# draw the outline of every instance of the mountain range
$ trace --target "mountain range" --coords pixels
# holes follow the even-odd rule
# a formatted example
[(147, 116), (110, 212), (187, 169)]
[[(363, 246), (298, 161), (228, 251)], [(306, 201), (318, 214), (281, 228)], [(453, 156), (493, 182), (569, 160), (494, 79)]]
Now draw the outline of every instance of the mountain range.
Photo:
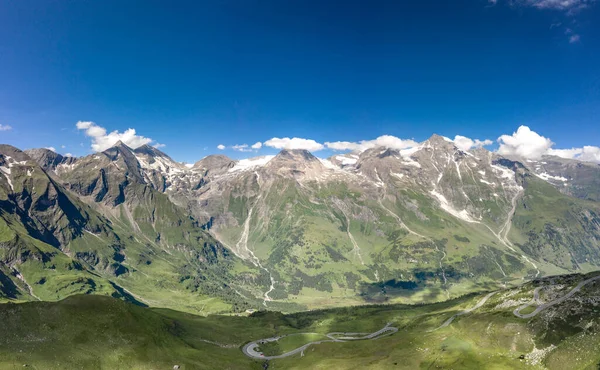
[(172, 308), (193, 313), (228, 312), (264, 308), (288, 311), (370, 303), (437, 302), (472, 292), (514, 285), (543, 276), (597, 270), (600, 266), (600, 164), (545, 156), (536, 160), (504, 157), (482, 148), (463, 151), (449, 139), (435, 135), (415, 147), (406, 149), (378, 147), (321, 159), (304, 150), (282, 150), (279, 154), (235, 161), (223, 155), (210, 155), (191, 165), (182, 164), (148, 144), (134, 149), (120, 142), (107, 150), (81, 158), (65, 157), (46, 149), (20, 150), (8, 145), (0, 145), (0, 298), (12, 300), (57, 300), (79, 293), (109, 295), (144, 305)]

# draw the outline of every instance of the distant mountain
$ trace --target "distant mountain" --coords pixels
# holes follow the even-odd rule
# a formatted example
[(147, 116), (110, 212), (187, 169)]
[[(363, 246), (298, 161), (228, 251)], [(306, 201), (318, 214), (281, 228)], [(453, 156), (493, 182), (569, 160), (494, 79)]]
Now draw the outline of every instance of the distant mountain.
[[(18, 230), (19, 237), (43, 244), (111, 284), (150, 304), (194, 310), (235, 310), (263, 306), (287, 310), (375, 302), (434, 301), (550, 274), (596, 270), (600, 265), (600, 165), (546, 156), (538, 161), (503, 157), (483, 149), (463, 151), (447, 138), (435, 135), (412, 149), (375, 148), (321, 159), (304, 150), (282, 150), (279, 154), (236, 161), (221, 155), (211, 155), (187, 167), (157, 149), (146, 145), (133, 150), (121, 142), (103, 152), (76, 159), (63, 157), (42, 148), (23, 152), (5, 145), (0, 152), (0, 196), (6, 198), (0, 209), (6, 236)], [(22, 296), (29, 294), (6, 268), (4, 281)], [(60, 201), (40, 199), (40, 189), (50, 187)], [(26, 188), (28, 172), (44, 181)], [(29, 282), (43, 270), (33, 268), (22, 276)], [(209, 308), (204, 307), (205, 297), (216, 297)], [(14, 266), (14, 259), (3, 258), (4, 264)], [(33, 291), (44, 291), (44, 283), (33, 287)]]
[(600, 201), (600, 164), (587, 162), (583, 162), (552, 156), (545, 156), (538, 160), (526, 160), (518, 159), (534, 174), (539, 178), (550, 183), (563, 193), (582, 199), (596, 201)]
[(76, 161), (76, 157), (66, 157), (53, 151), (43, 148), (38, 149), (32, 149), (24, 151), (28, 156), (34, 160), (46, 171), (54, 172), (60, 165), (67, 166), (72, 165)]

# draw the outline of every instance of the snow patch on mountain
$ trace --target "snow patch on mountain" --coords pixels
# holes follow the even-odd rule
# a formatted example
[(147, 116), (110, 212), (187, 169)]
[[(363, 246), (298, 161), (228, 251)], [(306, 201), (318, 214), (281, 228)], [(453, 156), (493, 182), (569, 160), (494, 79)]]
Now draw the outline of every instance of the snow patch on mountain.
[(554, 176), (544, 172), (545, 173), (535, 174), (537, 177), (542, 179), (546, 181), (552, 180), (566, 182), (568, 181), (568, 179), (564, 177), (560, 176)]
[(413, 160), (409, 157), (404, 157), (403, 163), (407, 165), (417, 167), (417, 168), (421, 168), (421, 164), (418, 162)]
[(495, 184), (487, 181), (483, 179), (478, 180), (482, 183), (492, 186), (495, 186)]
[(257, 167), (261, 167), (267, 164), (271, 160), (276, 156), (272, 155), (267, 155), (269, 156), (264, 156), (251, 158), (247, 159), (243, 159), (237, 162), (235, 166), (231, 168), (228, 172), (233, 172), (244, 171), (249, 169), (253, 169)]
[(515, 176), (515, 174), (512, 170), (505, 167), (500, 166), (491, 164), (491, 166), (500, 177), (514, 180)]
[(10, 163), (9, 166), (10, 167), (0, 166), (0, 172), (2, 172), (6, 178), (9, 185), (12, 191), (13, 190), (14, 192), (14, 188), (11, 179), (11, 174)]
[(339, 170), (340, 168), (330, 161), (331, 160), (319, 158), (319, 160), (326, 168), (335, 170)]
[(334, 157), (344, 166), (348, 165), (352, 165), (356, 164), (358, 159), (354, 157), (357, 157), (358, 156), (347, 157), (342, 155)]
[(400, 152), (401, 156), (405, 158), (408, 157), (417, 152), (423, 148), (424, 147), (420, 145), (411, 148), (405, 149), (400, 150)]
[(462, 220), (470, 223), (474, 223), (479, 222), (472, 219), (469, 214), (466, 210), (457, 210), (453, 208), (444, 195), (440, 193), (435, 190), (429, 192), (440, 202), (440, 206), (443, 210), (452, 215)]

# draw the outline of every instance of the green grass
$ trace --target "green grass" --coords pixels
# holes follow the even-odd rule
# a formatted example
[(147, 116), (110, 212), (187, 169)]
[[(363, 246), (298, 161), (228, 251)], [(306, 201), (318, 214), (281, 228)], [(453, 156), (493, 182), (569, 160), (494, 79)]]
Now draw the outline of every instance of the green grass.
[(272, 342), (268, 342), (260, 345), (259, 350), (268, 356), (279, 355), (291, 351), (311, 342), (326, 340), (329, 340), (329, 338), (322, 334), (314, 333), (308, 333), (306, 334), (298, 334), (287, 336), (276, 341)]
[(145, 309), (110, 298), (97, 296), (74, 296), (58, 303), (3, 304), (0, 311), (0, 325), (3, 335), (0, 341), (0, 369), (19, 368), (26, 364), (35, 369), (170, 369), (177, 363), (184, 369), (213, 369), (226, 362), (229, 368), (245, 369), (253, 367), (253, 363), (245, 358), (238, 349), (222, 348), (198, 340), (192, 331), (175, 321), (149, 309)]
[(528, 314), (534, 312), (537, 306), (535, 305), (530, 305), (532, 306), (528, 306), (519, 311), (522, 314)]
[[(520, 319), (511, 314), (514, 308), (494, 309), (508, 295), (513, 299), (531, 297), (535, 284), (528, 284), (515, 291), (499, 292), (481, 308), (471, 314), (459, 317), (447, 328), (431, 331), (455, 313), (473, 306), (482, 295), (472, 295), (447, 302), (417, 306), (395, 305), (349, 307), (303, 312), (286, 315), (275, 312), (257, 312), (249, 317), (213, 315), (206, 317), (165, 309), (143, 308), (108, 297), (88, 295), (71, 297), (59, 302), (0, 303), (0, 347), (0, 369), (12, 369), (26, 364), (35, 369), (170, 369), (177, 363), (184, 369), (261, 369), (264, 362), (245, 357), (240, 348), (249, 341), (296, 333), (273, 344), (261, 347), (267, 354), (277, 354), (289, 351), (309, 342), (324, 339), (324, 334), (332, 332), (374, 332), (391, 322), (400, 332), (375, 340), (338, 343), (327, 343), (311, 346), (301, 355), (269, 361), (269, 369), (420, 369), (450, 368), (471, 369), (539, 369), (541, 365), (549, 369), (592, 369), (600, 360), (596, 350), (600, 342), (597, 308), (590, 303), (572, 313), (569, 306), (564, 307), (566, 313), (548, 316), (540, 315), (531, 320)], [(518, 358), (538, 349), (547, 348), (551, 343), (557, 346), (539, 366)], [(581, 294), (597, 295), (600, 284), (588, 286)], [(575, 276), (564, 282), (570, 284), (582, 278)]]

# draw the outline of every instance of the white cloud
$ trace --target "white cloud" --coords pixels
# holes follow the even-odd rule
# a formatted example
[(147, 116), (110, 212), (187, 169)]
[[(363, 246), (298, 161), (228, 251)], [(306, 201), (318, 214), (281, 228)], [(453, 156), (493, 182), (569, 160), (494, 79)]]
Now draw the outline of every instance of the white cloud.
[(456, 135), (453, 141), (456, 146), (463, 151), (467, 151), (473, 148), (481, 148), (481, 147), (493, 144), (492, 140), (487, 139), (483, 140), (477, 139), (474, 140), (464, 136)]
[(517, 0), (515, 3), (519, 5), (537, 8), (538, 9), (546, 9), (564, 11), (568, 12), (568, 14), (572, 14), (586, 8), (591, 4), (595, 2), (595, 0)]
[(85, 135), (91, 138), (92, 142), (91, 148), (97, 152), (103, 151), (115, 145), (119, 141), (121, 141), (128, 146), (134, 149), (146, 144), (150, 144), (153, 140), (149, 138), (142, 136), (136, 134), (136, 129), (130, 128), (121, 133), (117, 130), (107, 133), (106, 129), (90, 121), (79, 121), (76, 125), (77, 129), (85, 131)]
[(310, 151), (318, 151), (324, 149), (324, 145), (317, 142), (311, 139), (295, 138), (297, 137), (291, 138), (287, 137), (283, 138), (275, 138), (277, 137), (271, 139), (264, 142), (264, 145), (270, 147), (278, 149), (287, 149), (291, 150), (296, 149), (302, 149)]
[[(545, 11), (552, 11), (558, 13), (563, 13), (563, 17), (573, 17), (595, 4), (598, 0), (504, 0), (505, 3), (514, 8), (530, 8)], [(580, 42), (581, 36), (570, 28), (566, 27), (564, 33), (567, 35), (569, 44), (574, 44)], [(550, 25), (550, 30), (561, 27), (565, 24), (571, 24), (578, 25), (575, 19), (571, 18), (555, 22)], [(493, 6), (497, 4), (499, 0), (488, 0), (488, 6)]]
[(65, 145), (61, 145), (61, 148), (64, 149), (67, 147)]
[(592, 146), (585, 146), (581, 148), (561, 149), (550, 149), (547, 154), (565, 158), (575, 159), (583, 161), (596, 162), (600, 163), (600, 147)]
[(570, 149), (549, 149), (546, 154), (553, 155), (564, 158), (574, 158), (579, 155), (583, 152), (583, 148), (574, 148)]
[(404, 149), (417, 146), (419, 144), (413, 140), (409, 139), (401, 139), (397, 137), (389, 135), (384, 135), (379, 137), (373, 141), (376, 146), (381, 146), (390, 148), (395, 149)]
[(81, 129), (80, 130), (91, 128), (90, 127), (95, 124), (94, 123), (90, 121), (78, 121), (76, 124), (77, 129)]
[(152, 145), (153, 147), (157, 149), (166, 147), (166, 144), (164, 144), (156, 142), (156, 143)]
[(502, 155), (513, 155), (531, 159), (537, 159), (544, 155), (552, 155), (560, 157), (600, 163), (600, 147), (592, 146), (585, 146), (581, 148), (561, 149), (552, 149), (554, 144), (551, 140), (536, 133), (526, 126), (520, 126), (518, 130), (511, 135), (503, 135), (498, 138), (499, 146), (498, 153)]
[(55, 147), (46, 147), (44, 148), (53, 152), (57, 152), (56, 151)]
[(386, 147), (399, 150), (414, 147), (419, 144), (413, 140), (407, 139), (401, 139), (397, 137), (389, 135), (384, 135), (372, 140), (364, 140), (357, 142), (340, 141), (334, 142), (326, 142), (325, 146), (330, 149), (340, 151), (345, 151), (349, 150), (354, 151), (362, 151), (379, 146)]
[(587, 161), (600, 163), (600, 147), (592, 146), (584, 146), (583, 149), (582, 153), (579, 155), (575, 158), (583, 161)]
[(64, 157), (74, 157), (74, 155), (70, 153), (66, 153), (65, 155), (64, 153)]
[(542, 136), (531, 130), (526, 126), (520, 126), (517, 131), (510, 135), (503, 135), (498, 138), (499, 146), (498, 153), (502, 155), (514, 155), (526, 158), (536, 159), (547, 153), (553, 144), (551, 140)]
[(361, 144), (360, 143), (344, 141), (339, 141), (335, 142), (325, 142), (325, 146), (330, 149), (340, 151), (345, 151), (349, 150), (353, 151), (362, 149), (361, 148)]
[(251, 152), (254, 150), (246, 144), (242, 144), (240, 145), (235, 145), (231, 147), (234, 150), (242, 152)]
[[(262, 148), (263, 144), (260, 142), (258, 142), (250, 146), (250, 145), (246, 144), (238, 144), (230, 146), (229, 148), (240, 152), (251, 152), (256, 151), (261, 148)], [(223, 150), (227, 148), (225, 145), (221, 144), (216, 147), (220, 150)]]
[(0, 124), (0, 131), (7, 131), (12, 130), (12, 127), (10, 125), (6, 125)]

